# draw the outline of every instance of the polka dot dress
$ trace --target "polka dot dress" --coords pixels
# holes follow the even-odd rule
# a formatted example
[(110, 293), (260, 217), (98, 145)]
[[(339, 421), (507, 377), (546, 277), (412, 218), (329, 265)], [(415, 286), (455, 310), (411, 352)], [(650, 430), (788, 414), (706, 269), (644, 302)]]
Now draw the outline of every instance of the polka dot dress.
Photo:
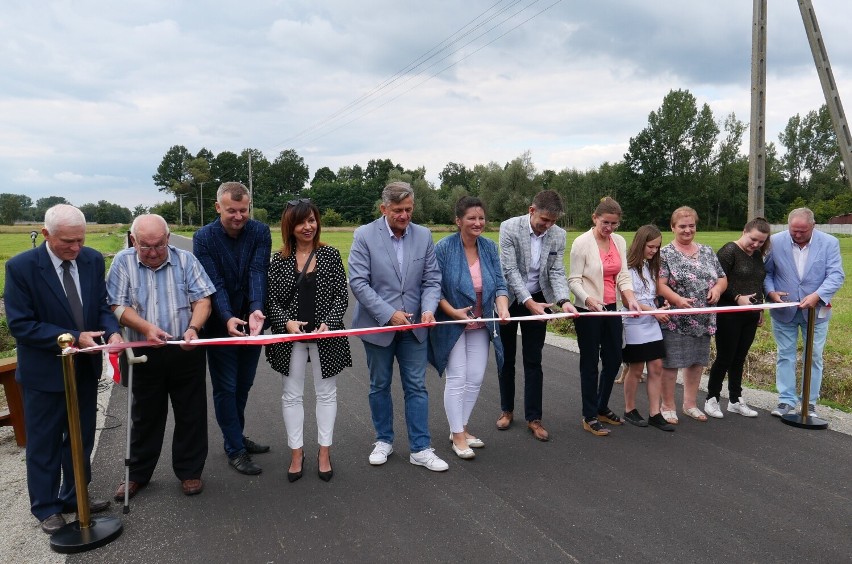
[[(316, 250), (316, 277), (315, 318), (317, 327), (324, 322), (330, 330), (344, 330), (343, 317), (348, 306), (348, 290), (346, 277), (339, 251), (334, 247), (323, 245)], [(271, 325), (271, 332), (275, 334), (286, 334), (286, 321), (298, 319), (298, 290), (296, 284), (295, 256), (283, 257), (277, 252), (271, 259), (268, 274), (268, 298), (266, 306), (266, 313)], [(335, 376), (345, 368), (353, 366), (347, 337), (336, 337), (316, 340), (323, 378)], [(276, 343), (266, 346), (265, 353), (268, 362), (275, 370), (288, 376), (292, 343)]]

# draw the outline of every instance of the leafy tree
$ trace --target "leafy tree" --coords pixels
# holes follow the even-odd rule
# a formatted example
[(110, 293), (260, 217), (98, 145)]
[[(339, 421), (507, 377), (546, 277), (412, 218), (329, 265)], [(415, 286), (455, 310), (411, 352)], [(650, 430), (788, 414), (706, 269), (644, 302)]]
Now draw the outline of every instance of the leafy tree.
[(328, 167), (323, 167), (317, 170), (311, 182), (311, 187), (315, 184), (322, 183), (332, 183), (336, 182), (337, 178), (333, 171)]
[(184, 216), (186, 220), (189, 225), (194, 225), (194, 220), (197, 216), (198, 209), (194, 202), (190, 200), (184, 203), (183, 210)]
[(0, 224), (11, 225), (19, 218), (23, 210), (22, 201), (22, 196), (14, 194), (4, 193), (0, 195)]
[(97, 221), (96, 217), (98, 209), (97, 205), (93, 203), (89, 203), (78, 206), (85, 218), (87, 222), (95, 223)]
[(725, 136), (719, 145), (714, 158), (714, 167), (716, 171), (714, 182), (708, 182), (708, 186), (713, 188), (708, 194), (712, 215), (709, 219), (715, 229), (724, 228), (737, 229), (751, 218), (745, 218), (743, 212), (748, 209), (748, 158), (740, 153), (740, 147), (747, 125), (736, 118), (735, 114), (731, 113), (726, 118), (723, 125)]
[(176, 186), (181, 187), (187, 180), (188, 174), (186, 163), (194, 158), (187, 148), (181, 145), (174, 145), (167, 151), (153, 176), (154, 184), (159, 187), (159, 190), (165, 192), (174, 192)]
[(175, 201), (168, 201), (166, 202), (158, 203), (152, 206), (149, 213), (160, 215), (170, 224), (177, 224), (179, 221), (179, 213), (180, 215), (179, 204)]
[(132, 217), (135, 218), (140, 216), (149, 213), (148, 209), (149, 208), (141, 204), (139, 204), (133, 209), (132, 213)]
[(266, 208), (272, 217), (279, 217), (284, 210), (285, 202), (300, 193), (309, 179), (309, 170), (302, 157), (297, 154), (295, 150), (289, 149), (280, 152), (272, 164), (268, 166), (262, 179), (260, 179), (254, 193), (255, 206)]
[(50, 197), (39, 198), (35, 203), (35, 208), (34, 221), (42, 221), (44, 217), (44, 214), (49, 208), (59, 204), (70, 204), (70, 202), (63, 197), (57, 196), (48, 196)]

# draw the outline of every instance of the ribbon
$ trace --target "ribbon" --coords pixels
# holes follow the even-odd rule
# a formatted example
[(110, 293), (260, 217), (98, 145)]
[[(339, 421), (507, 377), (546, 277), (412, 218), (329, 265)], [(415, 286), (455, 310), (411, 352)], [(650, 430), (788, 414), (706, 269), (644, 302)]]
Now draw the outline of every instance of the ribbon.
[[(66, 354), (74, 354), (82, 352), (108, 351), (112, 356), (127, 348), (173, 345), (206, 346), (230, 346), (234, 345), (259, 346), (284, 342), (340, 337), (356, 337), (364, 335), (432, 327), (448, 324), (465, 324), (475, 322), (502, 322), (501, 318), (478, 318), (474, 319), (452, 320), (437, 322), (326, 331), (321, 333), (277, 334), (252, 336), (199, 339), (190, 341), (174, 340), (162, 342), (140, 341), (101, 345), (80, 349), (69, 347)], [(671, 315), (691, 315), (770, 310), (798, 306), (800, 302), (786, 302), (782, 303), (768, 303), (743, 306), (687, 308), (677, 309), (642, 311), (592, 311), (577, 313), (555, 313), (516, 317), (510, 317), (505, 321), (547, 321), (555, 319), (593, 316), (614, 316), (629, 317)]]

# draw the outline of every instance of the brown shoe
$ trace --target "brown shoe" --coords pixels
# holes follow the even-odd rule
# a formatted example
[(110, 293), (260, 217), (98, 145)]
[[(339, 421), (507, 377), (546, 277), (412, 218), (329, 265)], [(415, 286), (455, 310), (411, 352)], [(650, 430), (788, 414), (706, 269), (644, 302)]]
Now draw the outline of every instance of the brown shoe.
[[(131, 480), (129, 483), (128, 491), (129, 493), (129, 499), (132, 499), (146, 484), (135, 482)], [(114, 500), (118, 502), (123, 502), (125, 498), (125, 484), (126, 483), (122, 482), (116, 491), (114, 496)]]
[(549, 440), (549, 434), (547, 430), (543, 427), (540, 420), (536, 420), (528, 422), (528, 428), (532, 433), (536, 440), (545, 442)]
[(188, 496), (200, 494), (203, 490), (203, 483), (201, 479), (191, 479), (183, 480), (181, 483), (182, 490), (184, 494)]
[(513, 420), (513, 413), (510, 411), (503, 411), (498, 419), (496, 423), (498, 430), (504, 430), (508, 429), (511, 425)]

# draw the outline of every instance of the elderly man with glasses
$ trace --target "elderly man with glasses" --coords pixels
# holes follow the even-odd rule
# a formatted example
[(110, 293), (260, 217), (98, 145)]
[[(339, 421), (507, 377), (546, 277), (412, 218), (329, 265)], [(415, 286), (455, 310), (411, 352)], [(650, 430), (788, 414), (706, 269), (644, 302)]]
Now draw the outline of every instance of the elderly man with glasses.
[(117, 502), (124, 499), (126, 489), (131, 498), (150, 481), (161, 453), (170, 399), (175, 422), (172, 451), (172, 466), (185, 495), (196, 495), (204, 489), (201, 477), (207, 454), (206, 366), (203, 349), (182, 345), (162, 346), (169, 340), (191, 341), (198, 338), (198, 331), (211, 313), (210, 297), (216, 290), (199, 262), (192, 254), (169, 245), (169, 229), (162, 216), (151, 214), (137, 217), (130, 228), (133, 247), (119, 252), (114, 258), (107, 280), (108, 300), (123, 326), (129, 327), (129, 341), (149, 341), (151, 346), (133, 348), (136, 355), (147, 355), (148, 361), (134, 368), (130, 468), (129, 483), (122, 482), (114, 495)]

